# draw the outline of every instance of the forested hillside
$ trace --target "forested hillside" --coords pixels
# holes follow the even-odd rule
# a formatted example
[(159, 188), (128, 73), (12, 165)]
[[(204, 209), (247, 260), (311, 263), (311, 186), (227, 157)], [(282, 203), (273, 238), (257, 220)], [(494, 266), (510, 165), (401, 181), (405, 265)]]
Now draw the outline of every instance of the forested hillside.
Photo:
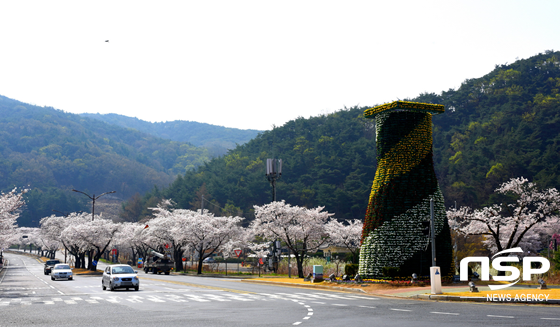
[(90, 114), (86, 113), (81, 116), (92, 118), (123, 127), (135, 129), (161, 138), (179, 142), (187, 142), (199, 147), (207, 148), (211, 156), (216, 157), (226, 154), (227, 150), (235, 148), (239, 144), (244, 144), (258, 135), (262, 131), (254, 130), (244, 130), (219, 126), (196, 122), (186, 121), (157, 122), (153, 123), (134, 118), (116, 114)]
[[(492, 192), (500, 184), (512, 177), (525, 176), (544, 188), (560, 186), (560, 52), (549, 52), (507, 65), (496, 66), (495, 70), (483, 77), (466, 80), (457, 91), (451, 89), (440, 94), (424, 94), (410, 101), (445, 104), (447, 113), (433, 117), (435, 169), (448, 206), (456, 204), (476, 207), (492, 201)], [(251, 219), (253, 204), (261, 205), (271, 200), (271, 188), (265, 176), (265, 159), (270, 158), (284, 159), (283, 174), (277, 185), (278, 199), (284, 199), (291, 204), (311, 207), (324, 206), (339, 218), (363, 218), (376, 167), (375, 156), (375, 133), (373, 121), (363, 118), (363, 110), (369, 107), (341, 109), (333, 114), (305, 119), (299, 118), (264, 133), (221, 158), (214, 159), (195, 170), (178, 177), (170, 187), (160, 192), (153, 192), (129, 201), (124, 215), (130, 219), (140, 214), (147, 201), (153, 204), (160, 197), (172, 198), (180, 208), (199, 208), (201, 195), (214, 202), (205, 204), (205, 208), (237, 213), (241, 211)]]
[(115, 126), (96, 120), (83, 117), (51, 108), (38, 107), (0, 96), (0, 189), (5, 191), (14, 187), (29, 188), (30, 192), (26, 196), (28, 205), (17, 222), (22, 226), (36, 226), (40, 218), (50, 215), (53, 209), (65, 212), (88, 210), (90, 202), (70, 191), (74, 188), (92, 194), (100, 194), (107, 191), (118, 191), (115, 195), (125, 200), (137, 192), (144, 193), (156, 186), (165, 187), (179, 174), (196, 167), (209, 159), (206, 149), (196, 147), (187, 143), (166, 140), (133, 130)]

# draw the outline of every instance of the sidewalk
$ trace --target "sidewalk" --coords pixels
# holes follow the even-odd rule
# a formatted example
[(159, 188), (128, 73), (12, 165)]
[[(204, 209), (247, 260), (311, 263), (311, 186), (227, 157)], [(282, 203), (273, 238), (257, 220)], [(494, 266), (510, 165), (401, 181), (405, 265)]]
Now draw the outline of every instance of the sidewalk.
[(341, 284), (326, 282), (317, 283), (305, 282), (301, 279), (275, 278), (265, 278), (248, 279), (243, 282), (259, 283), (320, 289), (333, 289), (354, 292), (358, 292), (376, 296), (392, 297), (425, 300), (472, 302), (495, 303), (549, 304), (560, 304), (560, 287), (556, 286), (549, 286), (549, 289), (541, 290), (534, 285), (529, 285), (513, 286), (503, 290), (491, 291), (488, 286), (478, 286), (480, 293), (470, 293), (468, 285), (446, 286), (442, 287), (443, 294), (432, 295), (430, 286), (418, 287), (413, 287), (409, 286), (399, 287), (383, 284)]

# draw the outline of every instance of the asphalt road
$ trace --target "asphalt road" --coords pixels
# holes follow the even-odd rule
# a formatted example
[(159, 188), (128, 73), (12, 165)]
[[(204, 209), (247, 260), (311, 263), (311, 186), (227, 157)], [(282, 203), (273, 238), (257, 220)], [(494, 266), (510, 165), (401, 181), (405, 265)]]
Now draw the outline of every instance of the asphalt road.
[(168, 326), (315, 326), (560, 326), (560, 310), (558, 306), (482, 304), (424, 301), (378, 297), (357, 293), (255, 284), (231, 279), (149, 274), (139, 271), (140, 281), (140, 291), (102, 291), (100, 276), (76, 276), (74, 281), (51, 281), (49, 276), (43, 275), (43, 265), (37, 260), (23, 255), (5, 254), (8, 264), (0, 275), (0, 326)]

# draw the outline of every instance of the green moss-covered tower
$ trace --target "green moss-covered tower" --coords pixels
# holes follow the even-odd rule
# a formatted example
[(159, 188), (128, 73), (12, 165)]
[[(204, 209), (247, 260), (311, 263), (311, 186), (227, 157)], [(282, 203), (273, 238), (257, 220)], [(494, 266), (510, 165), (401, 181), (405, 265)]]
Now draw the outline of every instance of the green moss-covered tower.
[(434, 199), (434, 215), (436, 235), (436, 264), (441, 267), (443, 277), (451, 274), (452, 256), (451, 236), (447, 220), (443, 197), (438, 185), (433, 165), (432, 140), (432, 114), (444, 113), (444, 105), (439, 105), (400, 101), (397, 101), (366, 110), (363, 116), (375, 119), (376, 127), (377, 167), (364, 223), (360, 255), (359, 274), (368, 278), (383, 277), (383, 267), (398, 268), (398, 276), (409, 276), (413, 273), (423, 276), (429, 275), (429, 268), (431, 264), (431, 252), (429, 237), (422, 232), (422, 221), (430, 221), (430, 199)]

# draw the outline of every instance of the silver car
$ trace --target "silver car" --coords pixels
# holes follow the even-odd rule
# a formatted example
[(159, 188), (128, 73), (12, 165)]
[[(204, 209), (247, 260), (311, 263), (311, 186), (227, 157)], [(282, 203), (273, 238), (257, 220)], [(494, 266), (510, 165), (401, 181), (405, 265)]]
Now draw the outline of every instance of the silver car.
[(50, 272), (51, 280), (64, 279), (72, 280), (73, 278), (73, 274), (72, 270), (68, 264), (57, 264), (52, 267)]
[(112, 291), (116, 289), (122, 288), (127, 289), (134, 288), (137, 292), (139, 289), (139, 279), (137, 275), (137, 271), (134, 271), (132, 267), (128, 265), (122, 264), (115, 265), (111, 265), (106, 267), (103, 274), (102, 281), (102, 289), (105, 290), (108, 288)]

